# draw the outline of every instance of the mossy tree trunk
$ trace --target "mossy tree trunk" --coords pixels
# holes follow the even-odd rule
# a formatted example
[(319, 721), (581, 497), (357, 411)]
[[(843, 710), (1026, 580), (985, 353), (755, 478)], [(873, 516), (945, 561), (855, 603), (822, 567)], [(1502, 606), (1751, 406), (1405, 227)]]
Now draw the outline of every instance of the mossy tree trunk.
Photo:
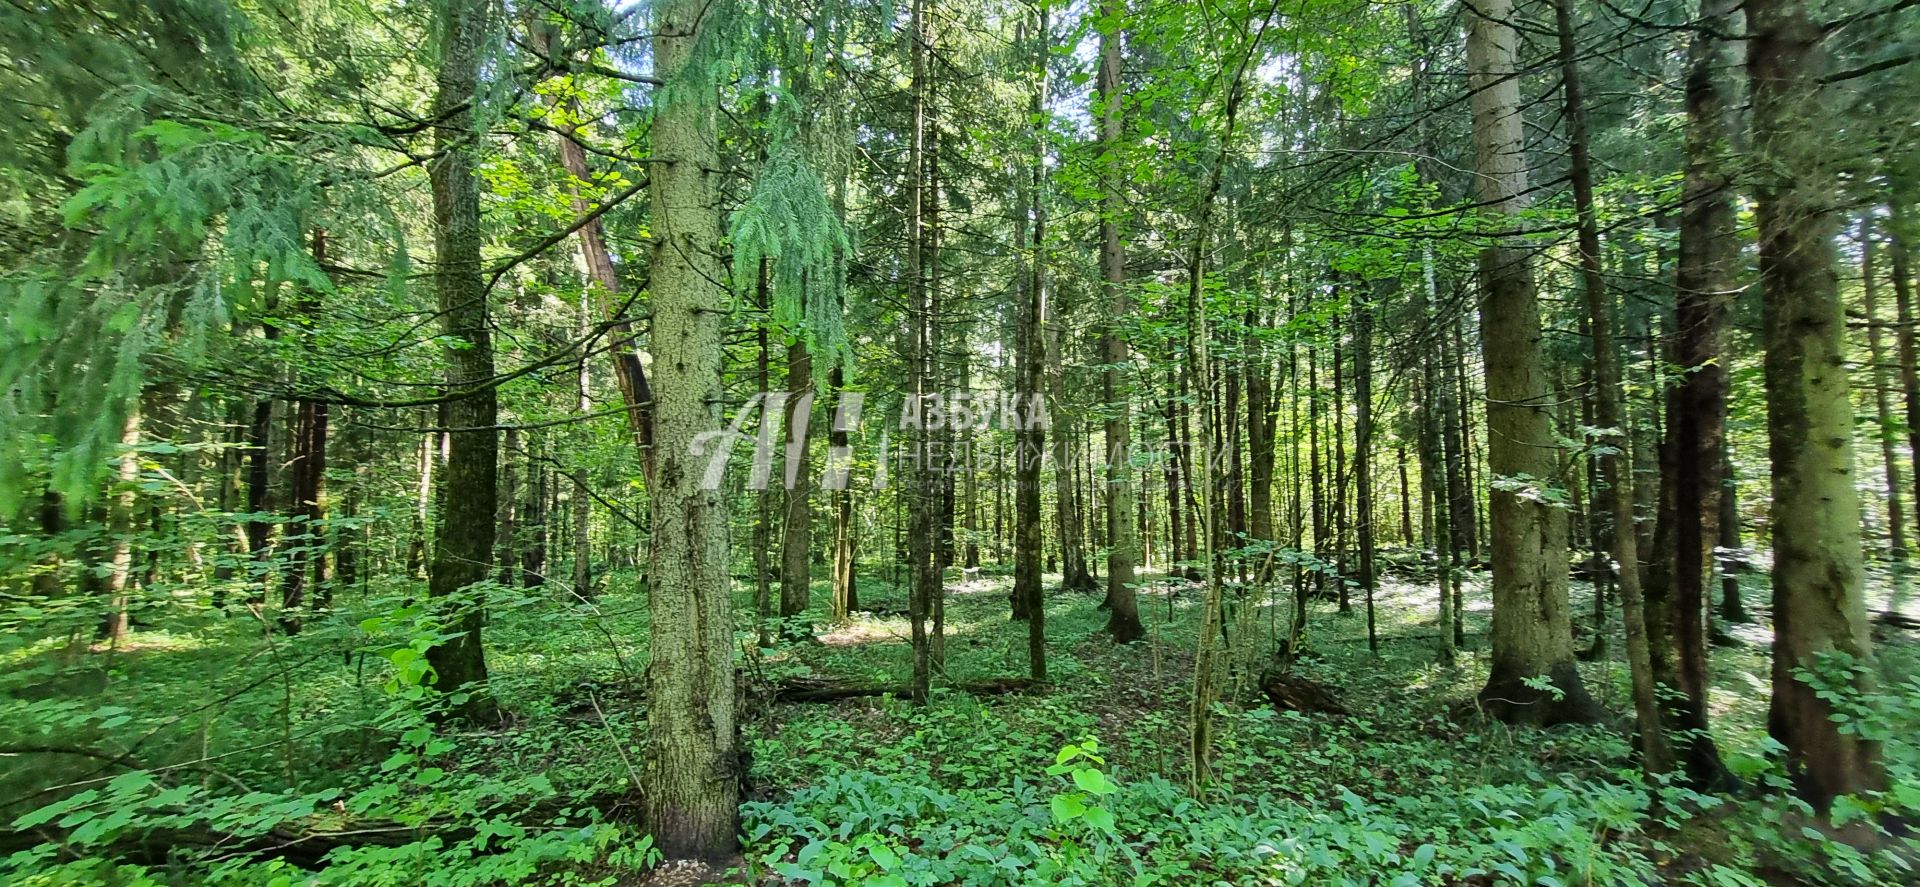
[[(1788, 764), (1800, 795), (1822, 813), (1841, 794), (1885, 788), (1878, 744), (1844, 730), (1830, 701), (1797, 673), (1818, 667), (1824, 654), (1845, 654), (1857, 665), (1871, 667), (1872, 649), (1864, 597), (1865, 580), (1852, 444), (1853, 408), (1849, 398), (1842, 307), (1833, 266), (1839, 150), (1825, 143), (1822, 30), (1805, 5), (1784, 0), (1749, 0), (1748, 70), (1752, 99), (1754, 148), (1766, 173), (1757, 184), (1761, 285), (1764, 296), (1765, 362), (1772, 489), (1774, 647), (1769, 732), (1787, 748)], [(1863, 682), (1870, 670), (1861, 668), (1853, 680)]]

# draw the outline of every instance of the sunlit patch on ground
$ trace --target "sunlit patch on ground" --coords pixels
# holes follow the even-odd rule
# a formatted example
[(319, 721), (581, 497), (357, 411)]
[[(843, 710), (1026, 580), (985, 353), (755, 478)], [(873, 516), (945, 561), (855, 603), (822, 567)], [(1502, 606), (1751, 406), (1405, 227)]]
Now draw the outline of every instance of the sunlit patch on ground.
[(816, 640), (825, 645), (835, 647), (855, 646), (874, 643), (903, 642), (910, 639), (910, 627), (905, 619), (880, 618), (857, 613), (843, 624), (831, 625), (816, 635)]

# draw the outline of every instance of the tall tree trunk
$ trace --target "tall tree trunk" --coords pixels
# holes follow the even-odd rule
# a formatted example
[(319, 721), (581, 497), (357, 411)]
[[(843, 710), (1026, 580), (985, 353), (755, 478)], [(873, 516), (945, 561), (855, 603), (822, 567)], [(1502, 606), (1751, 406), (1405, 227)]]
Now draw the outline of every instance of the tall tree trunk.
[[(1246, 384), (1248, 487), (1249, 504), (1248, 527), (1250, 537), (1256, 544), (1275, 541), (1273, 491), (1275, 456), (1275, 438), (1277, 418), (1273, 408), (1272, 379), (1260, 324), (1261, 312), (1248, 312), (1250, 331), (1245, 368)], [(1263, 554), (1257, 580), (1264, 587), (1270, 579), (1273, 557)]]
[(1852, 414), (1845, 363), (1843, 315), (1833, 268), (1838, 152), (1825, 147), (1822, 30), (1805, 5), (1779, 0), (1748, 0), (1748, 69), (1752, 95), (1754, 149), (1765, 161), (1756, 193), (1766, 340), (1765, 364), (1772, 477), (1774, 650), (1769, 732), (1787, 748), (1789, 767), (1801, 796), (1823, 814), (1837, 795), (1885, 788), (1877, 743), (1842, 729), (1831, 702), (1795, 672), (1818, 667), (1817, 657), (1830, 651), (1849, 655), (1860, 666), (1871, 666), (1872, 648), (1865, 608), (1859, 501), (1854, 484)]
[(445, 337), (457, 346), (447, 347), (447, 422), (450, 449), (441, 487), (448, 491), (434, 540), (428, 594), (448, 610), (448, 625), (455, 635), (427, 652), (441, 691), (454, 695), (454, 715), (473, 721), (493, 720), (498, 713), (484, 686), (487, 676), (481, 633), (483, 610), (477, 602), (462, 598), (467, 588), (489, 578), (495, 537), (497, 466), (496, 398), (487, 285), (482, 268), (482, 233), (476, 157), (481, 142), (472, 107), (479, 97), (478, 78), (487, 30), (488, 5), (477, 0), (452, 0), (440, 7), (435, 31), (440, 62), (432, 116), (442, 124), (435, 129), (435, 157), (428, 165), (434, 205), (436, 260), (434, 276)]
[[(643, 472), (651, 481), (654, 470), (652, 400), (650, 384), (638, 352), (631, 320), (633, 299), (621, 300), (621, 285), (607, 244), (602, 217), (595, 215), (578, 228), (579, 257), (592, 292), (598, 296), (598, 313), (607, 319), (611, 336), (608, 348)], [(594, 209), (580, 188), (594, 181), (578, 131), (586, 123), (572, 99), (555, 100), (567, 113), (568, 119), (580, 118), (584, 122), (573, 131), (556, 133), (557, 149), (563, 166), (570, 175), (566, 187), (574, 213), (582, 218)], [(528, 30), (536, 51), (554, 71), (567, 71), (570, 60), (551, 58), (552, 28), (546, 22), (532, 22)]]
[[(952, 390), (941, 374), (941, 355), (946, 348), (942, 340), (946, 310), (940, 250), (942, 230), (940, 220), (940, 131), (938, 123), (938, 65), (927, 66), (924, 104), (926, 109), (925, 141), (926, 182), (923, 193), (925, 233), (926, 324), (922, 340), (925, 361), (924, 376), (937, 396), (941, 388)], [(945, 671), (945, 576), (952, 559), (954, 501), (953, 492), (952, 445), (955, 435), (952, 422), (943, 420), (927, 438), (930, 445), (922, 456), (933, 473), (931, 494), (933, 551), (927, 609), (930, 622), (927, 650), (929, 673)], [(938, 38), (931, 18), (923, 18), (927, 53), (937, 59), (939, 51)]]
[[(1663, 773), (1671, 767), (1671, 754), (1663, 727), (1654, 682), (1647, 633), (1637, 534), (1633, 532), (1633, 471), (1622, 455), (1626, 448), (1618, 355), (1613, 336), (1613, 309), (1604, 278), (1587, 127), (1570, 0), (1552, 0), (1557, 28), (1561, 81), (1570, 146), (1570, 174), (1576, 211), (1582, 287), (1591, 334), (1595, 416), (1604, 436), (1620, 435), (1601, 456), (1601, 476), (1613, 494), (1613, 554), (1621, 603), (1633, 701), (1636, 712), (1643, 769), (1650, 774)], [(1605, 631), (1604, 623), (1596, 625), (1596, 632)]]
[(1884, 346), (1878, 302), (1878, 270), (1875, 266), (1876, 248), (1872, 217), (1868, 215), (1862, 219), (1860, 226), (1862, 251), (1863, 303), (1869, 347), (1870, 373), (1876, 412), (1876, 436), (1879, 440), (1884, 472), (1886, 513), (1889, 537), (1889, 557), (1897, 563), (1907, 559), (1907, 539), (1900, 463), (1897, 450), (1899, 437), (1893, 416), (1887, 374), (1887, 355)]
[[(1523, 489), (1544, 490), (1556, 481), (1561, 459), (1549, 409), (1550, 392), (1542, 346), (1543, 332), (1527, 248), (1511, 235), (1500, 235), (1480, 253), (1482, 346), (1486, 370), (1488, 469), (1497, 480), (1490, 495), (1493, 613), (1491, 674), (1479, 700), (1495, 717), (1515, 723), (1549, 724), (1596, 721), (1599, 713), (1575, 666), (1567, 598), (1568, 566), (1566, 514), (1540, 495), (1522, 496)], [(1479, 198), (1490, 210), (1489, 224), (1505, 228), (1520, 223), (1528, 189), (1512, 0), (1480, 0), (1473, 11), (1467, 48)], [(1541, 677), (1551, 682), (1551, 690), (1537, 684)]]
[[(1046, 380), (1050, 404), (1048, 413), (1051, 429), (1056, 513), (1055, 530), (1061, 559), (1062, 591), (1090, 591), (1098, 587), (1086, 569), (1085, 535), (1080, 512), (1076, 505), (1073, 484), (1076, 455), (1072, 443), (1074, 432), (1067, 400), (1060, 310), (1051, 304), (1052, 295), (1050, 291), (1045, 297), (1050, 303), (1045, 330)], [(1037, 196), (1034, 204), (1036, 265), (1040, 277), (1035, 287), (1047, 288), (1044, 254), (1045, 202)], [(1035, 195), (1041, 194), (1045, 187), (1045, 175), (1043, 171), (1035, 180)]]
[(103, 615), (99, 630), (99, 637), (117, 646), (125, 642), (130, 628), (130, 604), (134, 555), (133, 536), (137, 492), (140, 480), (141, 410), (137, 403), (129, 412), (124, 422), (116, 464), (113, 493), (108, 512), (107, 529), (112, 541), (112, 552), (103, 589)]
[(1197, 580), (1201, 579), (1201, 569), (1192, 563), (1198, 559), (1200, 554), (1199, 530), (1203, 526), (1198, 513), (1198, 498), (1194, 467), (1196, 455), (1191, 426), (1193, 408), (1190, 393), (1192, 374), (1191, 368), (1183, 366), (1178, 373), (1177, 396), (1174, 401), (1178, 424), (1179, 442), (1174, 451), (1180, 474), (1180, 489), (1186, 518), (1183, 529), (1187, 566), (1185, 573), (1188, 579)]
[(1437, 332), (1436, 356), (1440, 364), (1441, 379), (1436, 398), (1436, 408), (1440, 417), (1440, 440), (1447, 499), (1443, 506), (1448, 512), (1449, 535), (1440, 542), (1450, 549), (1446, 560), (1454, 569), (1450, 575), (1453, 594), (1452, 628), (1456, 647), (1465, 645), (1463, 590), (1460, 574), (1462, 554), (1472, 559), (1474, 550), (1475, 495), (1467, 468), (1468, 460), (1461, 423), (1462, 411), (1457, 402), (1459, 361), (1446, 330)]
[(926, 703), (931, 679), (931, 647), (927, 626), (932, 600), (939, 586), (935, 546), (938, 473), (929, 463), (932, 439), (924, 411), (935, 382), (930, 375), (933, 330), (925, 274), (926, 135), (927, 71), (926, 49), (930, 27), (924, 0), (912, 0), (909, 35), (912, 105), (907, 181), (909, 191), (907, 272), (909, 341), (907, 351), (909, 392), (917, 418), (908, 432), (913, 454), (911, 472), (905, 492), (910, 495), (906, 546), (908, 554), (909, 609), (913, 663), (911, 690), (915, 702)]
[(371, 560), (367, 526), (358, 521), (361, 502), (368, 486), (368, 477), (373, 468), (366, 432), (355, 428), (349, 423), (344, 432), (346, 460), (351, 467), (352, 476), (344, 493), (341, 510), (341, 521), (332, 527), (332, 547), (335, 552), (335, 579), (340, 589), (352, 589), (364, 579), (374, 565), (369, 562), (367, 572), (362, 571), (362, 559)]
[[(223, 438), (227, 446), (219, 452), (219, 483), (216, 502), (220, 513), (230, 515), (241, 509), (246, 461), (247, 419), (253, 411), (245, 399), (237, 398), (228, 403)], [(225, 536), (228, 541), (216, 562), (212, 605), (216, 610), (225, 607), (227, 586), (243, 568), (250, 553), (246, 522), (235, 522)], [(41, 574), (49, 581), (58, 582), (57, 570)], [(62, 519), (55, 511), (56, 527)]]
[[(1590, 493), (1586, 518), (1593, 591), (1593, 635), (1590, 646), (1579, 654), (1589, 662), (1607, 659), (1609, 639), (1609, 614), (1608, 603), (1612, 577), (1613, 523), (1612, 491), (1602, 480), (1600, 469), (1601, 458), (1596, 453), (1585, 460), (1584, 477)], [(1655, 585), (1644, 590), (1643, 596), (1651, 608), (1646, 612), (1650, 649), (1655, 651), (1656, 677), (1665, 642), (1657, 627), (1664, 624), (1662, 612), (1666, 604), (1663, 590)], [(1601, 428), (1594, 407), (1594, 397), (1582, 397), (1582, 423), (1590, 427)], [(1581, 337), (1590, 341), (1592, 334), (1590, 317), (1583, 314), (1579, 326)], [(1586, 382), (1590, 388), (1595, 385), (1589, 363)], [(1657, 546), (1653, 553), (1656, 559), (1660, 550)]]
[(1917, 317), (1915, 312), (1906, 215), (1903, 202), (1897, 194), (1888, 201), (1889, 215), (1887, 228), (1889, 256), (1896, 311), (1896, 345), (1910, 456), (1914, 461), (1911, 479), (1915, 487), (1916, 518), (1920, 518), (1920, 354), (1915, 342)]
[[(1041, 231), (1036, 223), (1029, 261), (1031, 265), (1018, 310), (1015, 396), (1020, 406), (1016, 442), (1016, 479), (1015, 598), (1028, 623), (1028, 656), (1030, 677), (1039, 683), (1048, 680), (1044, 600), (1041, 575), (1042, 524), (1040, 478), (1046, 432), (1042, 420), (1041, 382), (1045, 361), (1042, 329), (1050, 321), (1045, 281)], [(1038, 115), (1044, 108), (1047, 17), (1043, 8), (1035, 36), (1039, 51), (1040, 82), (1031, 103), (1036, 127), (1040, 125)], [(1029, 197), (1035, 207), (1041, 204), (1037, 193), (1043, 173), (1044, 143), (1035, 132), (1030, 174), (1033, 193)]]
[[(761, 483), (755, 498), (755, 512), (751, 538), (756, 642), (760, 648), (770, 648), (774, 642), (772, 629), (773, 613), (771, 553), (776, 504), (779, 495), (771, 485)], [(762, 394), (759, 433), (755, 459), (761, 451), (770, 453), (778, 422), (772, 414), (773, 407), (769, 399), (772, 395), (770, 323), (761, 323), (755, 331), (757, 388)], [(762, 257), (756, 272), (755, 287), (758, 307), (770, 318), (772, 308), (769, 269), (769, 261)]]
[[(962, 469), (965, 475), (964, 492), (961, 502), (962, 527), (964, 538), (962, 567), (966, 570), (976, 570), (981, 564), (979, 540), (981, 532), (979, 496), (978, 434), (967, 430), (962, 459)], [(965, 344), (963, 336), (962, 347), (963, 352), (959, 359), (959, 390), (970, 392), (973, 384), (971, 358), (964, 351)]]
[(409, 577), (417, 580), (426, 578), (425, 553), (429, 529), (431, 500), (434, 486), (433, 470), (436, 461), (434, 447), (439, 436), (436, 432), (422, 436), (417, 445), (418, 479), (412, 511), (406, 558), (406, 570)]
[(1423, 365), (1422, 396), (1418, 407), (1420, 420), (1420, 462), (1423, 481), (1431, 490), (1430, 502), (1438, 584), (1438, 621), (1441, 645), (1440, 658), (1443, 663), (1452, 664), (1457, 654), (1458, 586), (1455, 560), (1457, 553), (1453, 538), (1450, 480), (1444, 464), (1443, 417), (1453, 409), (1448, 387), (1445, 381), (1445, 334), (1439, 327), (1435, 307), (1437, 291), (1432, 250), (1430, 246), (1423, 249), (1424, 284), (1417, 297), (1415, 318), (1427, 331), (1421, 350)]
[(1415, 547), (1421, 542), (1420, 536), (1415, 532), (1412, 512), (1413, 500), (1407, 455), (1404, 443), (1397, 443), (1395, 449), (1395, 465), (1399, 489), (1398, 502), (1400, 514), (1400, 541), (1408, 547)]
[(1486, 503), (1477, 494), (1478, 453), (1473, 443), (1473, 387), (1468, 376), (1464, 318), (1456, 315), (1451, 326), (1452, 349), (1451, 376), (1458, 409), (1457, 414), (1449, 416), (1448, 433), (1457, 438), (1457, 458), (1450, 456), (1450, 472), (1457, 465), (1460, 475), (1458, 484), (1450, 484), (1456, 509), (1454, 525), (1470, 562), (1480, 563)]
[[(270, 566), (273, 523), (267, 517), (271, 509), (271, 455), (270, 450), (274, 400), (263, 396), (255, 402), (247, 434), (247, 509), (250, 515), (246, 524), (247, 547), (252, 559), (253, 584), (248, 603), (261, 604), (265, 602), (265, 590)], [(278, 328), (271, 323), (262, 325), (268, 342), (278, 338)]]
[[(1196, 399), (1200, 418), (1197, 451), (1190, 455), (1195, 471), (1194, 485), (1200, 495), (1193, 517), (1200, 526), (1200, 557), (1205, 585), (1194, 670), (1194, 684), (1189, 723), (1190, 734), (1189, 791), (1197, 795), (1210, 781), (1211, 709), (1216, 693), (1216, 644), (1224, 623), (1223, 578), (1218, 555), (1219, 498), (1213, 477), (1215, 443), (1209, 418), (1213, 396), (1210, 374), (1208, 318), (1204, 303), (1205, 246), (1209, 236), (1207, 221), (1219, 181), (1217, 167), (1200, 209), (1187, 269), (1189, 280), (1185, 315), (1188, 349), (1196, 379)], [(1236, 79), (1229, 97), (1228, 108), (1237, 110), (1239, 87)]]
[[(858, 606), (855, 555), (856, 531), (850, 477), (852, 457), (850, 432), (859, 417), (852, 400), (843, 395), (829, 432), (830, 458), (835, 515), (832, 546), (831, 615), (836, 622), (845, 621)], [(838, 394), (844, 392), (846, 384), (843, 368), (837, 363), (829, 371), (829, 387)]]
[(1109, 319), (1104, 336), (1103, 398), (1106, 408), (1105, 436), (1107, 449), (1105, 495), (1109, 541), (1106, 602), (1110, 615), (1105, 629), (1116, 643), (1129, 643), (1144, 636), (1134, 585), (1136, 562), (1140, 554), (1132, 457), (1132, 410), (1123, 370), (1131, 361), (1131, 349), (1119, 322), (1133, 315), (1134, 307), (1126, 286), (1125, 254), (1119, 225), (1126, 208), (1120, 189), (1126, 163), (1120, 155), (1123, 131), (1121, 79), (1122, 59), (1121, 5), (1115, 0), (1102, 0), (1101, 16), (1113, 23), (1102, 31), (1098, 83), (1102, 149), (1110, 156), (1104, 179), (1100, 223), (1102, 284)]
[(534, 588), (544, 584), (548, 543), (548, 509), (550, 474), (549, 468), (537, 459), (542, 447), (538, 442), (530, 441), (528, 448), (528, 491), (524, 511), (525, 532), (528, 540), (521, 557), (521, 579), (523, 587)]
[[(290, 509), (298, 540), (289, 553), (288, 570), (283, 580), (281, 625), (291, 634), (301, 629), (301, 611), (305, 607), (310, 570), (315, 598), (324, 597), (329, 579), (322, 523), (325, 517), (324, 496), (329, 404), (304, 397), (294, 402), (295, 413), (292, 460), (288, 467)], [(327, 234), (323, 228), (314, 230), (310, 247), (316, 266), (326, 266)], [(298, 308), (302, 327), (309, 326), (319, 307), (317, 293), (304, 293)]]
[(813, 511), (811, 502), (812, 482), (809, 452), (812, 438), (811, 421), (814, 382), (811, 356), (803, 339), (796, 337), (787, 348), (787, 383), (786, 424), (787, 432), (785, 517), (783, 522), (779, 609), (784, 631), (803, 638), (812, 633), (802, 618), (810, 603), (810, 551)]
[(1228, 80), (1220, 152), (1213, 165), (1195, 213), (1193, 239), (1187, 261), (1187, 289), (1185, 307), (1187, 343), (1194, 373), (1201, 434), (1196, 459), (1197, 483), (1202, 499), (1194, 513), (1201, 526), (1205, 589), (1194, 667), (1194, 683), (1189, 714), (1189, 793), (1197, 795), (1211, 782), (1211, 709), (1217, 693), (1216, 637), (1224, 630), (1223, 572), (1219, 558), (1219, 503), (1214, 484), (1212, 468), (1216, 446), (1207, 418), (1212, 410), (1212, 374), (1208, 320), (1205, 302), (1205, 260), (1210, 239), (1213, 205), (1220, 190), (1226, 158), (1232, 151), (1239, 107), (1244, 94), (1243, 78), (1278, 7), (1272, 4), (1250, 35), (1244, 56)]
[(674, 90), (674, 100), (657, 106), (651, 132), (654, 158), (650, 180), (654, 235), (650, 277), (654, 340), (676, 343), (671, 357), (655, 365), (654, 418), (655, 470), (651, 501), (651, 557), (648, 599), (653, 628), (648, 663), (647, 749), (644, 788), (646, 825), (665, 858), (723, 861), (737, 849), (740, 785), (727, 502), (721, 490), (705, 487), (695, 439), (721, 426), (723, 326), (728, 298), (721, 287), (719, 211), (711, 177), (720, 169), (715, 121), (719, 105), (718, 87), (697, 48), (714, 25), (705, 0), (664, 0), (656, 6), (652, 42), (654, 72)]
[(1722, 589), (1720, 608), (1721, 619), (1727, 623), (1744, 624), (1751, 620), (1744, 607), (1739, 576), (1746, 570), (1737, 493), (1738, 489), (1729, 450), (1723, 437), (1719, 456), (1720, 472), (1718, 541)]
[[(1300, 404), (1303, 399), (1298, 361), (1298, 343), (1290, 338), (1287, 345), (1288, 411), (1289, 415), (1290, 547), (1295, 555), (1291, 581), (1291, 605), (1285, 639), (1277, 649), (1278, 658), (1289, 662), (1298, 653), (1306, 622), (1308, 586), (1304, 557), (1309, 510), (1318, 518), (1317, 500), (1303, 501)], [(1289, 294), (1289, 314), (1298, 314), (1299, 307), (1297, 294)], [(1317, 456), (1314, 475), (1317, 479)], [(1306, 397), (1310, 399), (1313, 395), (1310, 390)]]
[(1347, 492), (1349, 483), (1345, 426), (1346, 410), (1345, 396), (1346, 352), (1343, 348), (1339, 314), (1335, 313), (1332, 323), (1331, 355), (1332, 359), (1331, 463), (1332, 479), (1331, 495), (1332, 553), (1339, 611), (1342, 615), (1351, 612), (1351, 588), (1347, 580), (1349, 533), (1352, 515), (1347, 506)]
[[(576, 466), (571, 474), (572, 484), (569, 501), (572, 548), (570, 588), (578, 601), (590, 601), (595, 595), (591, 543), (591, 503), (585, 466)], [(589, 362), (583, 357), (579, 364), (576, 379), (575, 415), (583, 418), (592, 412), (591, 387), (591, 371)], [(583, 339), (590, 328), (591, 304), (588, 291), (583, 289), (579, 303), (578, 328)]]
[(1226, 512), (1226, 534), (1223, 538), (1226, 551), (1234, 552), (1235, 574), (1245, 579), (1245, 559), (1236, 551), (1243, 546), (1247, 528), (1243, 441), (1242, 437), (1244, 360), (1229, 362), (1224, 360), (1215, 368), (1216, 375), (1222, 378), (1224, 396), (1216, 410), (1218, 432), (1221, 443), (1221, 483)]
[(1356, 489), (1356, 511), (1355, 522), (1358, 551), (1358, 581), (1363, 593), (1369, 651), (1379, 653), (1374, 597), (1376, 581), (1375, 562), (1375, 509), (1372, 475), (1372, 327), (1373, 321), (1371, 301), (1363, 285), (1355, 290), (1357, 301), (1354, 306), (1356, 431), (1354, 465)]
[[(1319, 383), (1318, 348), (1310, 345), (1307, 349), (1308, 445), (1309, 452), (1314, 570), (1311, 582), (1315, 596), (1323, 595), (1326, 581), (1326, 567), (1329, 557), (1329, 516), (1332, 509), (1327, 501), (1321, 431), (1323, 420), (1322, 392)], [(1300, 607), (1304, 615), (1304, 598)]]
[(1171, 395), (1173, 368), (1169, 365), (1169, 396), (1162, 401), (1166, 440), (1166, 458), (1163, 471), (1168, 515), (1168, 549), (1166, 570), (1170, 575), (1178, 572), (1178, 564), (1191, 555), (1189, 550), (1182, 547), (1184, 531), (1181, 504), (1181, 478), (1176, 406)]
[(501, 466), (500, 511), (496, 544), (497, 582), (503, 586), (517, 586), (520, 488), (517, 457), (522, 446), (519, 429), (510, 427), (505, 430)]

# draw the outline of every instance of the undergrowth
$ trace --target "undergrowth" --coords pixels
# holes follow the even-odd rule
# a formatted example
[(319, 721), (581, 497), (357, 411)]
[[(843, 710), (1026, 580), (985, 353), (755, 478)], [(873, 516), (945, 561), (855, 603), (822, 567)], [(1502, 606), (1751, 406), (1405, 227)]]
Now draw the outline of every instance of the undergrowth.
[[(1871, 695), (1845, 692), (1843, 660), (1804, 677), (1834, 697), (1847, 728), (1882, 741), (1891, 782), (1885, 794), (1842, 800), (1833, 830), (1792, 799), (1750, 697), (1754, 648), (1717, 653), (1716, 716), (1723, 750), (1750, 792), (1728, 799), (1641, 777), (1623, 725), (1522, 732), (1478, 720), (1469, 702), (1485, 671), (1471, 655), (1441, 667), (1420, 637), (1418, 589), (1404, 585), (1387, 597), (1381, 654), (1368, 653), (1357, 618), (1317, 612), (1314, 654), (1298, 670), (1339, 690), (1348, 716), (1275, 711), (1243, 677), (1217, 710), (1214, 752), (1203, 790), (1189, 789), (1185, 719), (1195, 606), (1179, 588), (1143, 596), (1150, 637), (1125, 649), (1105, 642), (1095, 598), (1060, 594), (1048, 603), (1057, 680), (1044, 690), (981, 698), (943, 689), (924, 707), (888, 697), (756, 708), (743, 730), (751, 756), (737, 881), (773, 885), (1596, 884), (1902, 883), (1914, 881), (1912, 839), (1886, 833), (1920, 808), (1920, 690), (1912, 645), (1887, 644)], [(202, 614), (137, 633), (129, 649), (78, 654), (57, 639), (15, 639), (5, 652), (5, 815), (13, 821), (0, 874), (6, 884), (441, 885), (640, 883), (659, 855), (634, 824), (644, 747), (645, 597), (616, 578), (593, 605), (563, 605), (534, 592), (494, 589), (489, 637), (494, 689), (511, 720), (483, 728), (444, 726), (422, 653), (446, 635), (399, 582), (292, 639), (272, 636), (244, 615)], [(761, 683), (797, 675), (897, 681), (910, 665), (893, 588), (871, 580), (861, 589), (874, 613), (743, 659), (743, 670)], [(1006, 620), (1003, 577), (970, 579), (949, 598), (947, 682), (1019, 675), (1025, 627)], [(1271, 611), (1251, 604), (1234, 624), (1244, 651), (1270, 642)], [(1614, 663), (1586, 664), (1592, 685), (1624, 712), (1624, 672)]]

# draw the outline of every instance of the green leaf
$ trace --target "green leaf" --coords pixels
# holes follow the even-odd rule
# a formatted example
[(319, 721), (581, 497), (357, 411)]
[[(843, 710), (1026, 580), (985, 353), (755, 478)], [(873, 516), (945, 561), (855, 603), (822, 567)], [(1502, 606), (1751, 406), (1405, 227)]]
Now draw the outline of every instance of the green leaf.
[(1117, 788), (1100, 770), (1086, 769), (1080, 769), (1073, 772), (1073, 780), (1078, 788), (1096, 795), (1103, 795), (1113, 793)]
[(1110, 832), (1114, 830), (1116, 826), (1115, 817), (1111, 811), (1103, 807), (1096, 806), (1087, 808), (1084, 818), (1087, 823), (1097, 829)]
[(1054, 796), (1051, 802), (1051, 812), (1056, 823), (1065, 823), (1082, 817), (1085, 813), (1087, 808), (1079, 796), (1074, 794), (1063, 794)]

